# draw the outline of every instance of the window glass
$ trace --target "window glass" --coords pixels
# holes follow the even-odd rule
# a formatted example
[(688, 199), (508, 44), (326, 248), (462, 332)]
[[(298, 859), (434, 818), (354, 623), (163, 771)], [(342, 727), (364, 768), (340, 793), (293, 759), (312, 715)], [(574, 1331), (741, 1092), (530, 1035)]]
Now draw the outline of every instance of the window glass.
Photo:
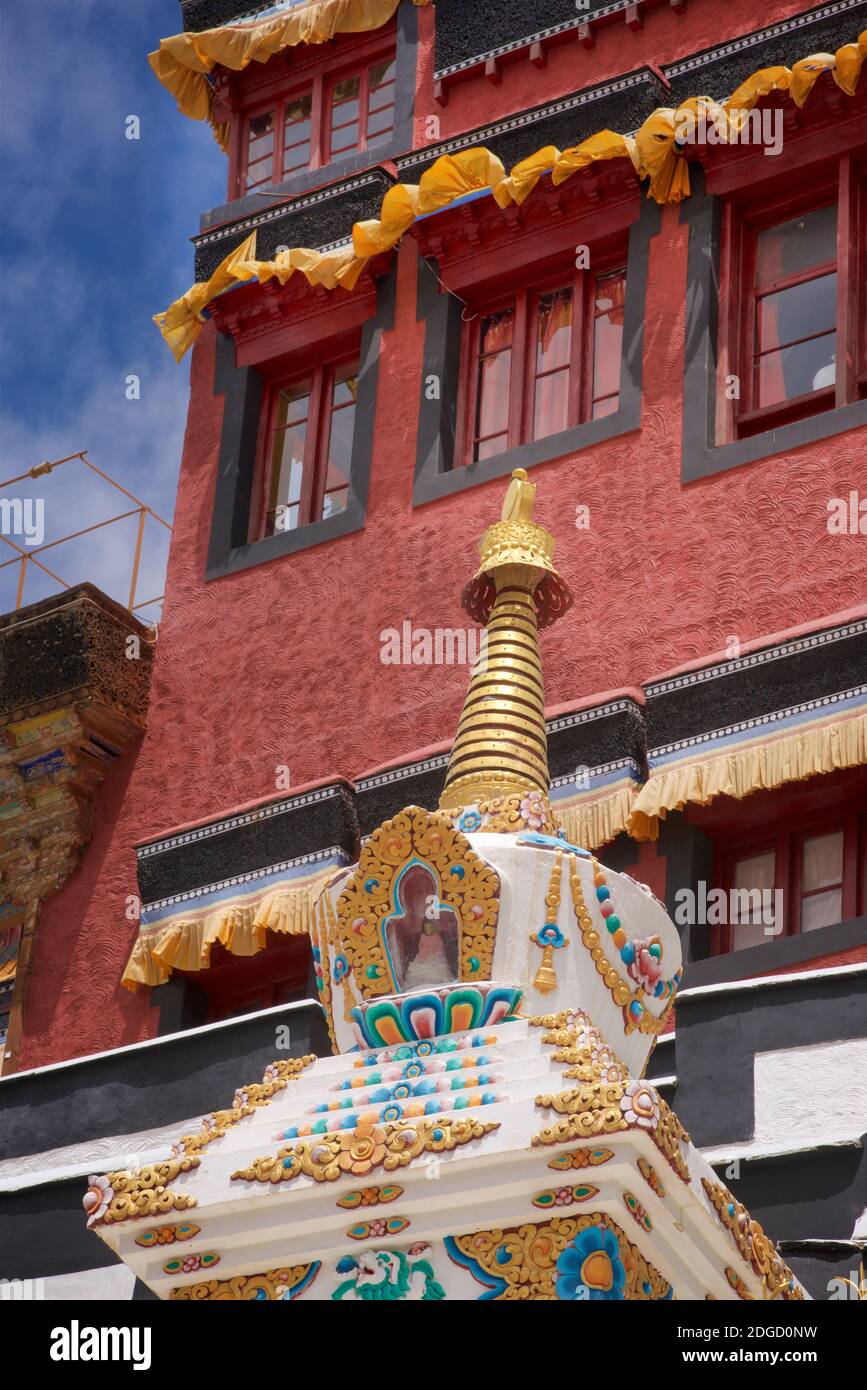
[(776, 864), (775, 851), (767, 852), (738, 860), (734, 866), (733, 891), (730, 895), (730, 914), (732, 950), (744, 949), (773, 940), (771, 932), (774, 927), (784, 928), (784, 923), (776, 923), (774, 919), (775, 903), (774, 893)]
[(836, 311), (837, 277), (832, 273), (798, 284), (761, 298), (757, 304), (756, 342), (757, 406), (772, 405), (835, 383)]
[(347, 505), (358, 386), (357, 363), (338, 370), (335, 376), (331, 405), (329, 438), (326, 473), (322, 507), (322, 519), (345, 510)]
[(836, 375), (835, 353), (837, 278), (835, 273), (837, 210), (833, 204), (762, 230), (756, 239), (756, 306), (753, 395), (756, 407), (772, 406), (835, 384)]
[(266, 536), (297, 528), (300, 523), (300, 509), (308, 432), (311, 384), (309, 380), (294, 388), (280, 393), (276, 413), (271, 463), (271, 481), (265, 532)]
[(790, 277), (799, 275), (812, 268), (836, 262), (837, 207), (833, 204), (807, 214), (791, 219), (761, 232), (757, 240), (757, 286), (762, 287)]
[(273, 176), (274, 130), (274, 110), (250, 118), (248, 125), (246, 184), (248, 190), (270, 181)]
[(483, 318), (480, 328), (479, 355), (477, 374), (477, 395), (473, 458), (478, 460), (487, 458), (506, 449), (508, 445), (511, 364), (514, 311), (510, 308)]
[(800, 930), (807, 931), (838, 923), (842, 916), (843, 831), (806, 838), (802, 845)]
[(367, 134), (368, 142), (382, 139), (393, 131), (394, 119), (395, 64), (392, 60), (375, 65), (370, 70), (367, 109)]
[(623, 271), (596, 279), (594, 305), (592, 417), (596, 419), (611, 414), (618, 409), (626, 280)]
[(539, 296), (536, 307), (534, 412), (533, 439), (539, 439), (566, 429), (569, 423), (569, 393), (573, 308), (573, 290), (568, 287)]
[(361, 81), (360, 76), (356, 75), (333, 84), (331, 91), (331, 155), (333, 156), (351, 149), (357, 149), (360, 143), (359, 102)]
[(284, 119), (283, 170), (284, 176), (309, 165), (311, 156), (311, 139), (312, 95), (308, 93), (286, 103)]

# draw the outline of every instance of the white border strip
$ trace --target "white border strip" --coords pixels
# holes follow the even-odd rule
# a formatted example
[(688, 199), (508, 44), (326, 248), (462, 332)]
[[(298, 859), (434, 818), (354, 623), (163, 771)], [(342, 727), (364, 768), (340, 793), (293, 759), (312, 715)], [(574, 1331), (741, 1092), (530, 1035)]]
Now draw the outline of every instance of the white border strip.
[(676, 997), (676, 1005), (684, 1000), (717, 994), (744, 992), (770, 986), (781, 986), (806, 981), (827, 979), (850, 975), (867, 974), (867, 962), (856, 962), (849, 965), (775, 975), (756, 976), (741, 980), (693, 987), (680, 990)]
[(166, 1035), (142, 1040), (139, 1042), (108, 1050), (89, 1054), (36, 1068), (0, 1076), (0, 1086), (28, 1077), (33, 1077), (85, 1064), (112, 1056), (129, 1054), (181, 1040), (186, 1041), (193, 1038), (247, 1023), (252, 1019), (262, 1019), (308, 1008), (311, 1004), (322, 1007), (318, 1000), (309, 998), (271, 1007), (267, 1009)]

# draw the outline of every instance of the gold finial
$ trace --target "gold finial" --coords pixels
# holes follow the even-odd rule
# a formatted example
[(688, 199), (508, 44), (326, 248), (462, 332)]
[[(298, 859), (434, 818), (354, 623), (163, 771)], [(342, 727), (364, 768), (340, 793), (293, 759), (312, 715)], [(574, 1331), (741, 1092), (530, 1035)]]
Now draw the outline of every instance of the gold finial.
[(488, 528), (481, 541), (481, 567), (462, 595), (463, 605), (472, 618), (487, 626), (486, 639), (469, 685), (439, 806), (448, 809), (535, 790), (547, 796), (549, 781), (542, 673), (538, 645), (538, 628), (550, 625), (571, 605), (572, 595), (553, 566), (554, 538), (533, 519), (536, 486), (528, 482), (525, 469), (514, 470), (502, 507), (501, 520)]
[(532, 521), (535, 501), (536, 485), (528, 483), (528, 476), (525, 469), (517, 469), (512, 472), (512, 477), (504, 499), (501, 514), (501, 521)]

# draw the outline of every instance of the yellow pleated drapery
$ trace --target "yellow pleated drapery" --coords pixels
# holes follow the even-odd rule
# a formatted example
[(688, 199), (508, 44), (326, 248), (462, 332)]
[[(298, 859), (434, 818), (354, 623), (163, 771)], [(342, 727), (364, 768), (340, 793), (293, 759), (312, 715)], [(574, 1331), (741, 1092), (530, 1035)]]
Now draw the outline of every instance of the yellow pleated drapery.
[(209, 968), (211, 947), (218, 942), (236, 956), (253, 956), (265, 948), (268, 931), (286, 935), (304, 935), (309, 933), (316, 901), (335, 870), (331, 868), (303, 880), (289, 881), (249, 895), (225, 901), (197, 911), (181, 913), (151, 926), (142, 926), (122, 978), (122, 985), (132, 992), (166, 983), (173, 970), (197, 971)]
[(608, 788), (601, 794), (586, 793), (578, 798), (552, 802), (552, 809), (557, 821), (571, 844), (590, 850), (599, 850), (627, 829), (630, 814), (638, 792), (638, 786), (631, 780), (614, 788)]
[[(212, 116), (212, 89), (208, 76), (218, 64), (233, 70), (243, 70), (253, 61), (263, 63), (285, 49), (303, 44), (323, 44), (341, 33), (364, 32), (379, 28), (391, 20), (401, 0), (308, 0), (290, 9), (263, 19), (230, 24), (199, 32), (185, 32), (160, 41), (159, 49), (149, 55), (149, 62), (158, 79), (174, 96), (182, 113), (193, 119), (209, 120), (222, 147), (227, 148), (226, 127), (217, 125)], [(417, 7), (427, 5), (431, 0), (412, 0)]]
[(867, 713), (860, 712), (783, 734), (752, 740), (738, 747), (728, 748), (701, 761), (691, 759), (655, 769), (637, 795), (628, 818), (628, 832), (637, 840), (657, 840), (660, 822), (671, 811), (681, 810), (685, 805), (706, 805), (721, 794), (740, 800), (757, 791), (856, 766), (867, 765)]
[(281, 252), (271, 261), (256, 260), (254, 233), (230, 253), (207, 281), (197, 284), (154, 319), (178, 362), (199, 335), (207, 303), (232, 285), (257, 278), (262, 284), (273, 277), (284, 283), (300, 270), (311, 284), (352, 289), (370, 258), (393, 248), (418, 217), (437, 211), (472, 193), (490, 192), (500, 207), (523, 203), (545, 173), (558, 185), (593, 163), (615, 158), (629, 158), (637, 177), (648, 180), (648, 195), (661, 204), (678, 202), (690, 194), (688, 163), (678, 150), (678, 139), (689, 120), (703, 119), (716, 125), (720, 143), (737, 140), (744, 120), (760, 98), (774, 91), (786, 92), (798, 107), (803, 106), (821, 74), (828, 71), (843, 92), (854, 95), (867, 52), (867, 29), (855, 41), (840, 48), (836, 54), (813, 54), (789, 67), (766, 68), (754, 73), (721, 105), (705, 97), (692, 98), (675, 108), (658, 108), (631, 137), (604, 129), (564, 152), (550, 145), (516, 164), (507, 175), (497, 155), (482, 146), (439, 157), (416, 185), (396, 184), (385, 194), (379, 217), (354, 224), (350, 246), (328, 253), (299, 248)]

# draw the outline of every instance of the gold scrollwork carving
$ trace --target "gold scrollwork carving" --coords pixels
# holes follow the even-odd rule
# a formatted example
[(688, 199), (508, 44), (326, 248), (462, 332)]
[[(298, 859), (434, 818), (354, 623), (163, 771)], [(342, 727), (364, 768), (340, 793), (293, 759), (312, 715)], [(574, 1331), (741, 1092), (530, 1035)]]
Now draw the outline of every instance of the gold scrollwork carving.
[(315, 1054), (308, 1054), (300, 1058), (288, 1058), (270, 1064), (266, 1070), (261, 1083), (254, 1083), (236, 1090), (232, 1108), (214, 1112), (203, 1117), (201, 1130), (197, 1133), (183, 1136), (173, 1147), (173, 1154), (190, 1156), (199, 1153), (214, 1141), (221, 1138), (228, 1128), (238, 1123), (242, 1118), (254, 1114), (255, 1110), (269, 1104), (275, 1095), (286, 1089), (289, 1082), (296, 1080), (303, 1070), (317, 1060)]
[(779, 1297), (785, 1300), (804, 1299), (803, 1291), (796, 1281), (793, 1273), (780, 1256), (773, 1241), (767, 1236), (759, 1223), (752, 1218), (747, 1210), (724, 1185), (702, 1177), (702, 1186), (721, 1223), (730, 1233), (742, 1257), (762, 1281), (763, 1297), (770, 1300)]
[(292, 1181), (303, 1173), (318, 1182), (332, 1182), (344, 1177), (363, 1176), (380, 1168), (390, 1172), (408, 1165), (421, 1155), (449, 1152), (474, 1140), (480, 1139), (500, 1127), (498, 1123), (484, 1123), (471, 1119), (443, 1119), (381, 1125), (360, 1124), (354, 1130), (331, 1134), (283, 1148), (277, 1154), (258, 1159), (246, 1168), (232, 1174), (231, 1179), (275, 1184)]
[(394, 993), (399, 987), (391, 968), (384, 938), (384, 922), (396, 910), (395, 886), (401, 871), (415, 858), (427, 865), (439, 879), (439, 902), (453, 911), (459, 920), (461, 980), (477, 982), (490, 979), (499, 909), (499, 877), (493, 868), (481, 861), (464, 834), (451, 823), (449, 816), (410, 806), (379, 827), (363, 846), (357, 868), (340, 894), (337, 906), (339, 940), (364, 999)]
[(654, 1192), (661, 1200), (665, 1199), (665, 1190), (655, 1170), (652, 1166), (643, 1156), (639, 1156), (637, 1160), (638, 1168), (645, 1180)]
[[(729, 1284), (738, 1294), (740, 1298), (744, 1300), (755, 1301), (755, 1296), (749, 1292), (746, 1285), (740, 1276), (730, 1267), (726, 1267), (724, 1271), (726, 1279)], [(710, 1299), (714, 1296), (709, 1294), (705, 1297)]]
[(272, 1270), (262, 1274), (239, 1275), (227, 1280), (211, 1280), (187, 1286), (171, 1289), (170, 1300), (191, 1301), (278, 1301), (294, 1297), (312, 1282), (319, 1270), (319, 1261), (306, 1264)]
[[(554, 1217), (544, 1224), (529, 1223), (510, 1229), (494, 1229), (450, 1238), (449, 1255), (457, 1263), (465, 1264), (479, 1281), (500, 1288), (492, 1297), (497, 1301), (553, 1301), (565, 1295), (558, 1288), (558, 1261), (565, 1251), (588, 1230), (602, 1231), (604, 1240), (615, 1239), (616, 1260), (606, 1252), (600, 1255), (589, 1254), (584, 1268), (591, 1272), (595, 1258), (603, 1287), (594, 1296), (622, 1298), (628, 1300), (660, 1300), (671, 1296), (671, 1286), (645, 1258), (614, 1220), (603, 1214), (594, 1213), (575, 1217)], [(612, 1265), (620, 1265), (617, 1286), (611, 1280)]]
[(598, 1166), (608, 1161), (615, 1156), (614, 1151), (607, 1148), (581, 1148), (556, 1155), (547, 1164), (547, 1168), (559, 1171), (566, 1171), (572, 1169), (581, 1169), (592, 1166)]
[(148, 1165), (134, 1170), (122, 1170), (110, 1173), (105, 1180), (110, 1186), (114, 1194), (105, 1211), (89, 1224), (110, 1224), (194, 1208), (198, 1200), (192, 1194), (176, 1193), (168, 1190), (169, 1184), (182, 1173), (189, 1172), (200, 1164), (198, 1157), (184, 1157)]
[(575, 1139), (587, 1139), (637, 1128), (646, 1133), (685, 1183), (689, 1183), (690, 1176), (683, 1152), (690, 1138), (675, 1114), (650, 1086), (644, 1081), (624, 1083), (604, 1080), (595, 1082), (575, 1089), (537, 1096), (536, 1105), (564, 1117), (533, 1137), (533, 1146), (559, 1144)]

